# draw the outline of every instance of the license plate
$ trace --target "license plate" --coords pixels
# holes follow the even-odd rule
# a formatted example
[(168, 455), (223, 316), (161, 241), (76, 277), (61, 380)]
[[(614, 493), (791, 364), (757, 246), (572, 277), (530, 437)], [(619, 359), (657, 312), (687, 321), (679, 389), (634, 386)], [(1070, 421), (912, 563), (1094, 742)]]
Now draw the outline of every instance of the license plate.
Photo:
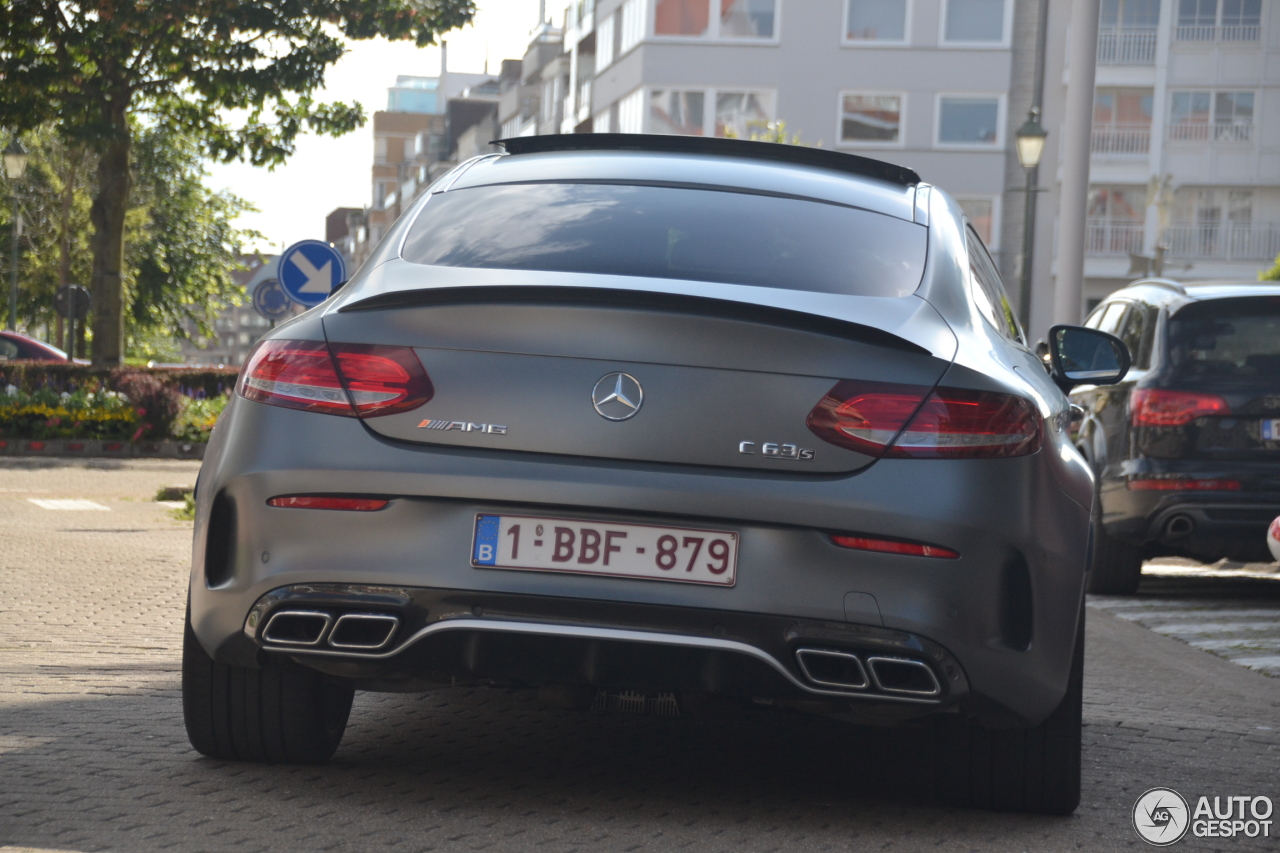
[(567, 573), (731, 586), (736, 582), (737, 533), (720, 530), (613, 523), (557, 518), (481, 514), (476, 517), (471, 563), (474, 567)]
[(1261, 438), (1264, 440), (1280, 440), (1280, 419), (1262, 419), (1260, 423)]

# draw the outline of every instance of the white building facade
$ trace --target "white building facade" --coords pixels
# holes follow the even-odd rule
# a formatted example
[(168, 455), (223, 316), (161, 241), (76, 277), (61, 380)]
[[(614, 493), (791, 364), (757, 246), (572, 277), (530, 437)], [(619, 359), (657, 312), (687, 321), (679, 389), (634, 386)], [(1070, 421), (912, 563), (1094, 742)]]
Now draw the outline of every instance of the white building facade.
[(1167, 274), (1186, 279), (1253, 278), (1280, 254), (1280, 3), (1265, 0), (1102, 0), (1092, 144), (1090, 193), (1086, 234), (1086, 299), (1095, 301), (1127, 281), (1160, 253)]

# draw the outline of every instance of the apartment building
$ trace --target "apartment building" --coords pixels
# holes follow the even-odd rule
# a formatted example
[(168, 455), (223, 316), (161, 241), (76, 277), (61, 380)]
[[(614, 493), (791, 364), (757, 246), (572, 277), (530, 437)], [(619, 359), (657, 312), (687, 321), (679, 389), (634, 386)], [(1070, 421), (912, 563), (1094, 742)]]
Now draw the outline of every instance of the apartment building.
[(1086, 299), (1097, 300), (1144, 270), (1159, 253), (1169, 274), (1192, 279), (1252, 278), (1280, 254), (1280, 13), (1280, 4), (1258, 0), (1104, 0), (1099, 37), (1086, 246)]
[(1008, 261), (1006, 246), (1017, 246), (1001, 228), (1012, 129), (1025, 118), (1026, 105), (1009, 103), (1014, 57), (1015, 0), (596, 0), (576, 0), (566, 9), (563, 39), (569, 68), (559, 132), (666, 133), (747, 137), (770, 121), (781, 120), (806, 143), (907, 164), (959, 199), (994, 252)]

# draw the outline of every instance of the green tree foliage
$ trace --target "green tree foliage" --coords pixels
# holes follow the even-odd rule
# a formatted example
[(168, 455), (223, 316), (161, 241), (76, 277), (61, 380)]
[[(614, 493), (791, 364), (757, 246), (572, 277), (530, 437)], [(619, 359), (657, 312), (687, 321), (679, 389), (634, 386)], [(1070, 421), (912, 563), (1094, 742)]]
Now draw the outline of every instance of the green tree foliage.
[(1277, 257), (1274, 266), (1268, 270), (1259, 273), (1259, 280), (1268, 281), (1280, 281), (1280, 257)]
[[(177, 341), (191, 330), (204, 335), (212, 334), (213, 315), (222, 304), (243, 302), (244, 290), (233, 281), (246, 241), (263, 236), (234, 226), (235, 217), (250, 206), (230, 193), (213, 193), (203, 184), (207, 174), (200, 146), (189, 134), (159, 125), (134, 130), (136, 139), (125, 222), (126, 262), (121, 272), (127, 356), (172, 361), (180, 357)], [(88, 149), (61, 141), (53, 126), (45, 126), (23, 137), (31, 155), (26, 176), (4, 196), (7, 202), (17, 197), (23, 218), (19, 319), (33, 325), (53, 323), (52, 296), (60, 285), (88, 282), (92, 265), (89, 213), (95, 188)], [(13, 213), (6, 207), (2, 226), (6, 235)]]
[(129, 355), (172, 360), (175, 353), (164, 345), (192, 325), (200, 335), (213, 335), (213, 313), (220, 305), (243, 302), (244, 292), (231, 276), (240, 265), (244, 241), (263, 235), (235, 228), (234, 219), (252, 206), (230, 193), (212, 193), (204, 184), (206, 175), (199, 145), (191, 135), (160, 126), (138, 132), (131, 205), (140, 215), (136, 223), (126, 229), (126, 328)]
[(62, 138), (92, 151), (97, 190), (88, 214), (93, 225), (91, 290), (95, 298), (93, 329), (95, 363), (117, 363), (123, 355), (126, 297), (123, 279), (126, 225), (137, 119), (187, 132), (211, 154), (223, 159), (245, 158), (256, 165), (278, 165), (292, 152), (297, 135), (305, 130), (337, 135), (361, 126), (365, 116), (358, 105), (316, 103), (312, 95), (323, 85), (326, 69), (343, 55), (343, 38), (413, 39), (425, 47), (440, 33), (469, 22), (475, 11), (475, 0), (5, 0), (0, 3), (0, 124), (23, 132), (53, 122)]

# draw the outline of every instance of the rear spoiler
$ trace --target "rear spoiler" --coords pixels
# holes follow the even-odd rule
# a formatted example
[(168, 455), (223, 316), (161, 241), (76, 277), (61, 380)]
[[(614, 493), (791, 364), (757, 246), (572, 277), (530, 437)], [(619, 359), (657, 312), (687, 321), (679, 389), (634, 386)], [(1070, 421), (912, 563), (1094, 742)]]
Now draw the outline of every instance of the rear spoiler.
[(607, 307), (663, 310), (712, 318), (736, 320), (815, 333), (923, 355), (932, 355), (926, 348), (876, 327), (800, 311), (703, 296), (636, 290), (567, 286), (464, 286), (411, 289), (380, 294), (346, 304), (339, 309), (339, 313), (405, 307), (421, 307), (494, 304), (556, 304), (578, 307)]

